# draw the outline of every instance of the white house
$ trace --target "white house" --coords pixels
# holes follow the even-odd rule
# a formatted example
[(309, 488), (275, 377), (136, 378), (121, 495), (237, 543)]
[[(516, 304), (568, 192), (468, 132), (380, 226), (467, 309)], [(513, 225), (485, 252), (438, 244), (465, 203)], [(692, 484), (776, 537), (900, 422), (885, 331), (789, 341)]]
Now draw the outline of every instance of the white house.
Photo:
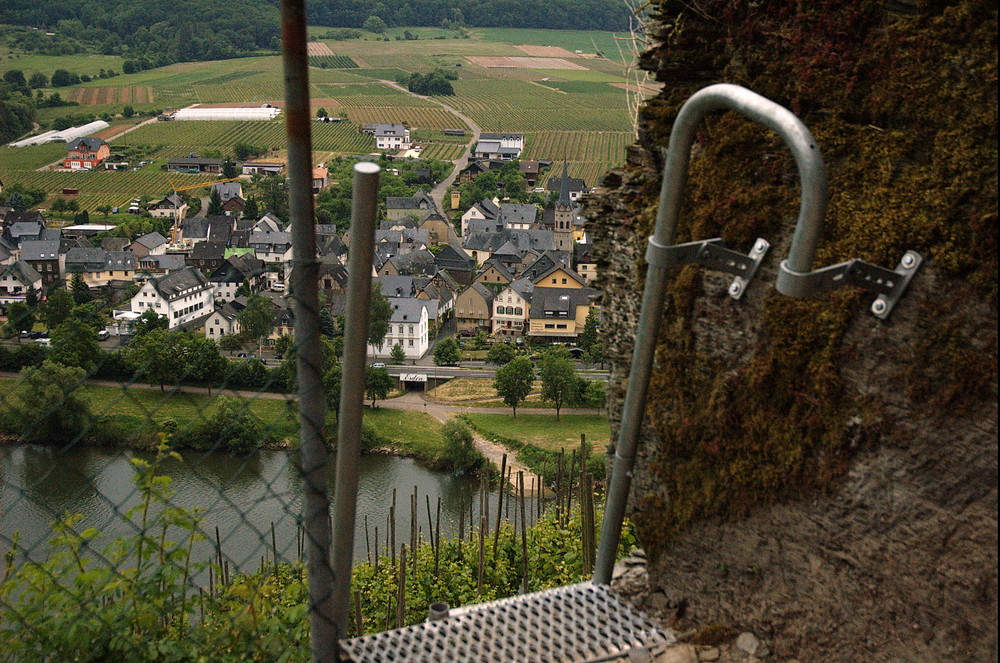
[(532, 291), (534, 287), (530, 279), (520, 279), (513, 282), (501, 291), (493, 300), (492, 333), (499, 337), (515, 338), (524, 335), (530, 311)]
[(291, 234), (287, 232), (269, 232), (253, 231), (250, 236), (249, 245), (254, 251), (257, 258), (268, 264), (282, 264), (291, 260), (292, 247), (291, 242)]
[(468, 229), (469, 221), (474, 220), (484, 220), (495, 221), (498, 217), (500, 213), (500, 208), (496, 199), (492, 200), (485, 198), (481, 201), (473, 204), (461, 217), (461, 234), (463, 238), (468, 237)]
[(225, 303), (221, 308), (216, 309), (205, 321), (205, 336), (211, 340), (218, 341), (224, 336), (228, 335), (239, 334), (242, 329), (237, 316), (245, 307), (245, 298)]
[(190, 322), (206, 317), (214, 311), (213, 286), (201, 272), (194, 268), (188, 267), (178, 271), (147, 281), (132, 299), (130, 309), (133, 314), (141, 314), (148, 310), (153, 310), (168, 321), (168, 329), (173, 329)]
[(411, 145), (409, 130), (403, 124), (375, 124), (374, 134), (376, 139), (376, 148), (380, 150), (390, 150), (409, 149)]
[(511, 160), (518, 159), (524, 147), (524, 135), (512, 133), (481, 133), (473, 154), (474, 158), (484, 159)]
[(17, 261), (4, 267), (0, 272), (0, 304), (7, 304), (19, 301), (25, 301), (29, 291), (33, 290), (40, 296), (42, 289), (42, 275), (28, 263), (23, 261)]
[(367, 350), (370, 356), (381, 357), (386, 357), (390, 356), (393, 346), (398, 344), (402, 346), (407, 359), (418, 359), (426, 354), (429, 344), (429, 316), (428, 307), (429, 301), (413, 298), (405, 298), (389, 297), (388, 301), (393, 308), (393, 312), (389, 322), (389, 328), (381, 348), (369, 345)]

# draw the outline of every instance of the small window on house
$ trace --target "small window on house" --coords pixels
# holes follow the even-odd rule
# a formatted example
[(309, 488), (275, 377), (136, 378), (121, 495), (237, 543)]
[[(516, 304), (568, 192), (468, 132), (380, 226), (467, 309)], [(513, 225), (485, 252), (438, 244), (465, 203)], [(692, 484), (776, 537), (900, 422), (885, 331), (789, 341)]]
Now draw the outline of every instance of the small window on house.
[(414, 341), (413, 339), (409, 339), (408, 342), (408, 347), (414, 347)]
[(556, 325), (547, 323), (545, 325), (545, 329), (554, 329)]
[(555, 326), (558, 329), (566, 329), (568, 325), (564, 324), (559, 324)]
[(518, 307), (514, 309), (514, 314), (517, 315), (522, 315), (523, 313), (523, 309), (519, 307)]

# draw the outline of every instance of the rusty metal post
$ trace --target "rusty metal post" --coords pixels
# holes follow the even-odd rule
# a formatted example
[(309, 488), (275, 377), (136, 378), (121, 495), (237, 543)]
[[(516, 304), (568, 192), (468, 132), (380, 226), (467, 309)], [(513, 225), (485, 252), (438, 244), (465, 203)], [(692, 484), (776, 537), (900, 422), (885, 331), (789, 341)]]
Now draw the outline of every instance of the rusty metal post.
[(281, 0), (282, 37), (286, 106), (284, 110), (288, 152), (288, 185), (292, 226), (293, 265), (291, 277), (291, 295), (294, 305), (300, 428), (301, 465), (305, 486), (303, 508), (305, 524), (312, 662), (317, 663), (332, 663), (337, 660), (336, 637), (333, 621), (333, 575), (330, 560), (331, 537), (327, 480), (327, 453), (324, 443), (325, 398), (322, 381), (322, 357), (320, 335), (315, 226), (311, 185), (312, 161), (305, 0)]

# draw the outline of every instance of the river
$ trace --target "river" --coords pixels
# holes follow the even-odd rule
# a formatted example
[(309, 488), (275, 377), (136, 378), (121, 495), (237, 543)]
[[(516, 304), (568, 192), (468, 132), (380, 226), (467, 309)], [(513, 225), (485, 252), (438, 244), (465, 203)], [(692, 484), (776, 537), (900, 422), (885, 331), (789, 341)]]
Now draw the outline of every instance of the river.
[[(297, 453), (282, 451), (263, 451), (250, 456), (185, 452), (183, 461), (166, 460), (160, 473), (172, 477), (173, 505), (189, 509), (202, 508), (202, 527), (207, 539), (194, 544), (193, 560), (214, 559), (216, 527), (219, 533), (224, 556), (236, 570), (256, 571), (263, 557), (272, 558), (271, 528), (273, 523), (279, 559), (291, 561), (298, 557), (297, 533), (301, 510), (302, 481), (296, 469)], [(94, 526), (104, 534), (101, 542), (93, 547), (99, 552), (110, 538), (132, 534), (137, 530), (123, 515), (139, 503), (130, 457), (152, 459), (148, 453), (81, 447), (61, 450), (35, 445), (0, 446), (0, 552), (8, 550), (15, 531), (20, 535), (19, 548), (28, 551), (31, 558), (41, 561), (47, 553), (52, 521), (67, 512), (84, 515), (76, 530)], [(474, 479), (454, 477), (430, 470), (412, 459), (381, 455), (366, 455), (361, 457), (354, 559), (359, 562), (373, 553), (375, 527), (379, 527), (380, 552), (385, 553), (386, 523), (394, 488), (397, 492), (396, 523), (396, 545), (410, 541), (410, 498), (416, 485), (419, 500), (418, 521), (427, 539), (427, 495), (434, 512), (440, 497), (442, 535), (457, 534), (460, 504), (479, 506), (479, 482)], [(490, 494), (491, 513), (495, 513), (497, 493)], [(329, 471), (332, 497), (333, 466)], [(365, 517), (369, 523), (366, 543)]]

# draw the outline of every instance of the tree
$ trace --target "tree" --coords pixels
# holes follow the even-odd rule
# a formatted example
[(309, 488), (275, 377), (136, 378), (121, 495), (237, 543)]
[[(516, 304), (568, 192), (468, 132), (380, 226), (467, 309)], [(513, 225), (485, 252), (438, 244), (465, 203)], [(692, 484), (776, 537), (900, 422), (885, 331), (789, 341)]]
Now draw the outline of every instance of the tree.
[(400, 343), (393, 344), (390, 354), (390, 359), (392, 364), (401, 364), (405, 363), (406, 357), (405, 351), (403, 347)]
[(112, 206), (107, 204), (102, 204), (96, 208), (96, 212), (103, 214), (106, 220), (112, 211)]
[(514, 419), (516, 417), (516, 408), (528, 395), (531, 391), (534, 380), (534, 368), (530, 359), (524, 356), (519, 356), (501, 368), (497, 370), (493, 386), (496, 391), (503, 399), (506, 404), (512, 407)]
[(316, 114), (317, 118), (325, 118), (329, 116), (328, 112), (325, 108), (321, 107), (317, 110)]
[(92, 299), (89, 286), (86, 283), (81, 273), (75, 271), (71, 278), (71, 288), (72, 296), (76, 304), (84, 304)]
[(372, 345), (380, 351), (389, 328), (389, 322), (393, 313), (393, 309), (387, 298), (382, 292), (380, 283), (375, 283), (372, 287), (370, 304), (368, 344)]
[(22, 70), (16, 69), (12, 69), (5, 72), (3, 76), (4, 82), (16, 87), (27, 87), (27, 81)]
[(52, 331), (50, 359), (63, 365), (81, 368), (89, 374), (95, 370), (96, 366), (95, 359), (100, 357), (101, 351), (97, 337), (97, 329), (75, 315), (71, 315)]
[(393, 379), (385, 368), (375, 368), (368, 365), (365, 372), (365, 387), (366, 395), (371, 399), (373, 409), (378, 399), (385, 399), (395, 384)]
[(266, 148), (251, 145), (242, 141), (238, 141), (233, 146), (233, 153), (237, 160), (244, 161), (252, 157), (254, 157), (266, 151)]
[(29, 86), (34, 89), (43, 88), (48, 87), (48, 78), (45, 74), (40, 72), (35, 72), (29, 79)]
[(387, 28), (385, 21), (381, 18), (377, 16), (369, 16), (362, 25), (363, 29), (376, 34), (381, 34), (385, 32)]
[(16, 389), (5, 398), (5, 415), (23, 441), (50, 443), (56, 442), (69, 443), (83, 436), (89, 430), (92, 418), (86, 401), (74, 392), (82, 383), (86, 375), (84, 369), (64, 366), (46, 359), (40, 366), (23, 368)]
[(540, 378), (542, 385), (542, 398), (551, 402), (555, 408), (557, 422), (560, 417), (560, 410), (567, 401), (572, 399), (576, 391), (578, 383), (578, 376), (566, 350), (562, 347), (551, 350), (545, 354), (540, 365)]
[(335, 411), (338, 411), (340, 399), (342, 382), (342, 366), (338, 363), (330, 366), (324, 371), (323, 378), (324, 391), (328, 406)]
[(208, 216), (220, 216), (224, 214), (224, 210), (222, 205), (221, 195), (217, 187), (212, 187), (210, 195), (210, 201), (206, 212)]
[(444, 424), (442, 431), (445, 439), (444, 460), (451, 471), (460, 474), (473, 473), (486, 465), (486, 458), (475, 448), (473, 434), (465, 424), (452, 418)]
[(43, 315), (46, 326), (50, 329), (53, 329), (63, 322), (72, 313), (75, 303), (73, 297), (66, 289), (59, 288), (50, 292), (43, 310)]
[(133, 324), (133, 331), (134, 339), (142, 336), (154, 330), (158, 329), (167, 330), (169, 323), (168, 319), (158, 314), (152, 309), (146, 309)]
[(321, 308), (319, 318), (320, 333), (327, 338), (331, 338), (336, 335), (336, 326), (329, 308), (325, 306)]
[(125, 118), (132, 118), (135, 114), (135, 109), (130, 105), (124, 105), (122, 112), (122, 116)]
[(7, 315), (9, 324), (18, 333), (31, 330), (35, 322), (35, 315), (26, 302), (15, 301), (8, 306)]
[(238, 314), (237, 319), (241, 327), (243, 337), (250, 342), (258, 343), (271, 331), (271, 324), (274, 318), (274, 309), (271, 301), (259, 294), (255, 294), (248, 298), (246, 307)]
[(64, 69), (56, 69), (51, 78), (51, 85), (54, 87), (62, 87), (79, 84), (80, 80), (78, 75), (71, 73)]
[(223, 178), (228, 179), (237, 178), (240, 174), (241, 170), (237, 164), (230, 159), (226, 159), (223, 164), (221, 173)]
[(487, 354), (487, 362), (499, 367), (507, 364), (513, 360), (516, 355), (516, 350), (512, 344), (504, 342), (500, 343), (495, 343), (489, 350)]
[(462, 357), (460, 348), (457, 340), (453, 338), (447, 338), (436, 344), (433, 354), (433, 360), (436, 365), (456, 365), (460, 362)]
[(237, 335), (226, 335), (219, 339), (219, 349), (226, 352), (238, 352), (242, 347), (242, 343)]
[(163, 392), (166, 383), (177, 384), (184, 374), (189, 346), (189, 336), (183, 332), (174, 332), (161, 329), (154, 329), (143, 335), (132, 339), (125, 352), (126, 361), (135, 373), (137, 377), (141, 376), (158, 385)]
[(246, 198), (246, 203), (243, 212), (243, 219), (257, 220), (260, 215), (256, 198), (252, 197)]
[(192, 379), (205, 382), (208, 388), (209, 395), (211, 395), (212, 384), (219, 381), (224, 375), (229, 361), (220, 354), (219, 347), (214, 340), (201, 336), (192, 336), (190, 339), (187, 366), (187, 375)]
[(262, 420), (251, 411), (247, 400), (223, 396), (218, 399), (215, 411), (199, 428), (198, 435), (206, 449), (220, 446), (233, 453), (249, 453), (274, 440), (274, 435), (264, 424)]
[(584, 327), (579, 339), (579, 347), (587, 353), (600, 341), (598, 333), (599, 315), (596, 309), (591, 308), (585, 321)]

